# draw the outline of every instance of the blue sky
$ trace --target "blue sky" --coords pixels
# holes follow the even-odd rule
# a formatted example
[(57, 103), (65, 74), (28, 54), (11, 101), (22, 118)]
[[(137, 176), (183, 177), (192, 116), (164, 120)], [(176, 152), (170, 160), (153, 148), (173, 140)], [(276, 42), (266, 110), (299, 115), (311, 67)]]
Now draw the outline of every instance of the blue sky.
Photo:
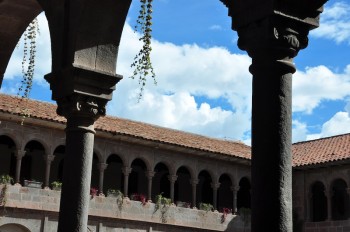
[[(153, 50), (152, 59), (158, 82), (157, 87), (149, 80), (143, 98), (138, 104), (137, 99), (139, 87), (137, 81), (127, 77), (131, 75), (130, 65), (141, 45), (138, 39), (138, 34), (133, 32), (138, 10), (138, 1), (134, 1), (129, 13), (122, 37), (116, 73), (124, 75), (124, 79), (118, 84), (112, 100), (108, 105), (107, 114), (218, 138), (238, 140), (250, 144), (251, 102), (251, 74), (247, 71), (251, 61), (244, 51), (240, 51), (237, 46), (237, 33), (231, 30), (231, 18), (227, 16), (227, 8), (218, 0), (199, 1), (195, 0), (154, 0)], [(350, 133), (350, 0), (340, 1), (329, 1), (321, 18), (321, 27), (309, 33), (309, 47), (301, 51), (295, 60), (297, 71), (293, 78), (293, 142), (341, 134)], [(50, 41), (44, 15), (39, 16), (41, 34), (38, 39), (37, 65), (34, 85), (31, 98), (50, 101), (51, 93), (43, 75), (50, 72)], [(21, 47), (14, 52), (6, 73), (1, 92), (16, 94), (20, 79), (22, 49)]]

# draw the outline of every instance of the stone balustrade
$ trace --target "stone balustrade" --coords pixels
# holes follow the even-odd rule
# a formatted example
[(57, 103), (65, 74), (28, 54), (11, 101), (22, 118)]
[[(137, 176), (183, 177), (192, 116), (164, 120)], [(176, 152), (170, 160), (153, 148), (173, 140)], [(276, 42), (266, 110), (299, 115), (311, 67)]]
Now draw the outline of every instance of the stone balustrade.
[[(152, 228), (158, 228), (156, 231), (233, 231), (238, 232), (249, 231), (249, 225), (243, 222), (242, 218), (237, 215), (227, 214), (223, 221), (223, 214), (218, 212), (207, 212), (202, 210), (180, 207), (173, 204), (168, 206), (159, 205), (149, 202), (144, 203), (127, 198), (119, 199), (115, 197), (95, 196), (91, 196), (89, 212), (89, 228), (98, 222), (96, 228), (91, 230), (100, 232), (105, 231), (112, 231), (122, 224), (128, 228), (138, 222), (143, 225), (147, 224), (145, 231), (152, 231)], [(0, 217), (0, 226), (14, 221), (12, 217), (16, 217), (16, 211), (21, 211), (22, 213), (27, 210), (32, 214), (36, 212), (41, 215), (50, 215), (51, 219), (45, 219), (47, 228), (56, 227), (59, 207), (60, 197), (61, 192), (49, 189), (42, 189), (23, 187), (19, 185), (8, 185), (4, 189), (4, 185), (0, 185), (1, 203), (7, 213), (0, 212), (4, 217)], [(40, 223), (37, 220), (30, 223)], [(134, 229), (139, 231), (140, 227)], [(49, 227), (48, 223), (53, 223)], [(51, 231), (51, 229), (42, 231)], [(36, 228), (40, 228), (39, 224)], [(164, 229), (159, 228), (160, 225)], [(110, 223), (115, 222), (116, 224)]]

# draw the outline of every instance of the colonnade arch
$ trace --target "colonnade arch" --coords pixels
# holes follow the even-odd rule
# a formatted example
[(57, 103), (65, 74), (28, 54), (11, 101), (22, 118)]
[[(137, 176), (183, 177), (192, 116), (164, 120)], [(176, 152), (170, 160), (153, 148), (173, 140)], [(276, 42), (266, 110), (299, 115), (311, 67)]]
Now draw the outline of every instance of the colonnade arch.
[(347, 182), (341, 177), (336, 177), (332, 179), (327, 178), (326, 182), (318, 180), (313, 181), (309, 186), (310, 192), (308, 199), (309, 208), (308, 215), (309, 220), (314, 221), (312, 222), (329, 221), (346, 220), (350, 218), (350, 201), (349, 190)]
[(1, 225), (0, 228), (0, 232), (31, 232), (28, 228), (22, 225), (14, 223), (8, 223), (10, 224)]
[(211, 186), (212, 184), (212, 178), (208, 171), (204, 170), (203, 170), (198, 174), (198, 178), (197, 195), (197, 204), (200, 203), (208, 203), (213, 205), (213, 191)]
[(219, 181), (220, 185), (218, 189), (217, 200), (217, 207), (219, 210), (220, 212), (223, 208), (227, 208), (232, 209), (234, 197), (232, 192), (233, 184), (233, 183), (230, 177), (226, 174), (222, 174), (219, 179)]
[(327, 200), (326, 191), (325, 187), (323, 183), (319, 181), (317, 181), (311, 185), (311, 207), (312, 221), (323, 221), (327, 219)]
[(16, 166), (16, 151), (17, 147), (13, 139), (10, 137), (6, 135), (0, 135), (0, 166), (1, 174), (5, 174), (9, 175), (13, 177), (15, 176)]
[(251, 192), (250, 194), (251, 189), (251, 185), (248, 177), (244, 177), (240, 179), (239, 184), (239, 189), (237, 193), (237, 207), (238, 211), (240, 208), (251, 208)]
[(187, 167), (183, 166), (182, 166), (178, 168), (176, 172), (177, 180), (176, 180), (174, 189), (175, 189), (174, 199), (174, 203), (178, 201), (190, 203), (192, 201), (191, 196), (191, 194), (189, 194), (189, 191), (182, 191), (185, 189), (193, 191), (191, 187), (191, 181), (192, 177), (190, 172)]
[(114, 154), (110, 154), (112, 155), (109, 155), (106, 161), (107, 166), (104, 172), (104, 177), (103, 190), (105, 193), (110, 189), (115, 189), (124, 192), (124, 176), (122, 170), (124, 165), (122, 160), (119, 155)]

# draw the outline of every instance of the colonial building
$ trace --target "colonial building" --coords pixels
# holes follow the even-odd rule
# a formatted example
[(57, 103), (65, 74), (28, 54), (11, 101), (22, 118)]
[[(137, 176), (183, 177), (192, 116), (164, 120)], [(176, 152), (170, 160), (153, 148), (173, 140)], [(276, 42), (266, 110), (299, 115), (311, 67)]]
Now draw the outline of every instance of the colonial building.
[[(90, 202), (89, 231), (245, 231), (249, 231), (249, 215), (250, 201), (250, 147), (240, 142), (221, 140), (133, 121), (108, 116), (99, 119), (95, 126), (96, 130), (91, 187), (98, 190), (97, 196), (92, 196)], [(0, 174), (7, 174), (13, 177), (16, 185), (6, 187), (2, 184), (1, 203), (4, 206), (0, 218), (0, 231), (56, 231), (60, 195), (60, 191), (50, 190), (52, 181), (61, 181), (65, 155), (65, 118), (56, 115), (56, 105), (25, 99), (18, 108), (19, 99), (6, 95), (0, 95)], [(349, 222), (350, 208), (348, 189), (350, 178), (349, 160), (350, 156), (350, 134), (293, 144), (293, 202), (295, 231), (322, 231), (325, 227), (345, 231)], [(170, 199), (175, 204), (168, 206), (151, 203), (159, 194)], [(108, 189), (119, 190), (124, 193), (124, 200), (107, 197)], [(42, 190), (24, 186), (26, 179), (42, 183)], [(201, 202), (213, 205), (215, 212), (198, 210)], [(23, 107), (30, 117), (22, 118)], [(232, 209), (233, 213), (227, 213), (227, 209)]]

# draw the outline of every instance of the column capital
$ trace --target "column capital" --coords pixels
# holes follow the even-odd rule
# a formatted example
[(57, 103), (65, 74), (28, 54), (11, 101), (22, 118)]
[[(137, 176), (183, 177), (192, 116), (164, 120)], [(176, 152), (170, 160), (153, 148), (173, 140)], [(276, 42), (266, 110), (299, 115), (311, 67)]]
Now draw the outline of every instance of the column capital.
[(178, 176), (176, 175), (168, 175), (168, 179), (170, 182), (171, 183), (175, 183), (176, 179), (177, 181)]
[(154, 177), (155, 173), (154, 171), (146, 171), (145, 173), (148, 179), (152, 179)]
[(51, 162), (54, 160), (55, 156), (53, 155), (43, 155), (43, 157), (45, 161), (50, 163)]
[(232, 190), (235, 194), (236, 193), (239, 191), (240, 187), (236, 185), (232, 186), (230, 188), (231, 192)]
[(217, 183), (212, 182), (211, 185), (211, 187), (215, 190), (216, 190), (220, 187), (221, 183), (215, 182)]
[(108, 166), (108, 164), (104, 163), (98, 163), (98, 167), (99, 171), (104, 171)]
[(25, 150), (16, 150), (16, 154), (14, 155), (18, 158), (16, 159), (20, 159), (25, 156), (26, 152)]
[(350, 194), (350, 188), (346, 188), (347, 195), (348, 194)]
[(122, 169), (123, 174), (126, 176), (127, 176), (131, 173), (132, 169), (131, 167), (124, 166)]
[(191, 185), (196, 186), (199, 182), (199, 180), (197, 179), (192, 179), (190, 180), (191, 184)]
[[(112, 99), (112, 93), (117, 82), (123, 78), (119, 75), (113, 75), (77, 66), (70, 66), (72, 67), (67, 67), (54, 73), (46, 74), (45, 79), (49, 82), (52, 93), (52, 99), (56, 101), (58, 106), (57, 111), (58, 114), (67, 118), (79, 117), (79, 127), (83, 127), (82, 118), (86, 118), (87, 123), (91, 123), (91, 119), (94, 122), (99, 117), (105, 115), (106, 111), (105, 107), (108, 101)], [(67, 122), (67, 128), (69, 128), (69, 122)]]

